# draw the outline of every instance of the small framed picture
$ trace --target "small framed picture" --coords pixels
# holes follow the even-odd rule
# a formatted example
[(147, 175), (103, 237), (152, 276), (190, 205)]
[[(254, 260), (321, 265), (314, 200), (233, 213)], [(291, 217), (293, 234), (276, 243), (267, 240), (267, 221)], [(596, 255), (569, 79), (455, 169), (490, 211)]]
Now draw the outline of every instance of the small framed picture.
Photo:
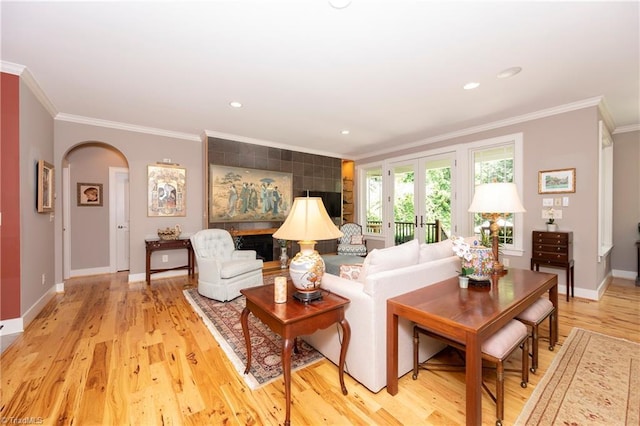
[(43, 160), (38, 161), (37, 178), (38, 182), (37, 193), (37, 212), (42, 213), (53, 212), (54, 210), (55, 187), (54, 182), (54, 169), (53, 165)]
[(538, 190), (538, 194), (561, 193), (576, 193), (576, 168), (568, 168), (570, 169), (547, 170), (539, 171)]
[(77, 206), (103, 206), (103, 185), (98, 183), (77, 183)]

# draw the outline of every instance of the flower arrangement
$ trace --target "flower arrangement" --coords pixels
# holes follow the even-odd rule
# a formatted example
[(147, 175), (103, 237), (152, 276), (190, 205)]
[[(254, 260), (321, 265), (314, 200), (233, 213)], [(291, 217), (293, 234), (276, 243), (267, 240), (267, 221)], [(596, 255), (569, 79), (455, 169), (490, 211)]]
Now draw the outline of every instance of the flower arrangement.
[(277, 241), (280, 248), (285, 248), (289, 247), (289, 245), (290, 241), (288, 240), (282, 239), (278, 239)]
[(472, 247), (463, 237), (452, 237), (453, 250), (456, 255), (461, 258), (461, 276), (468, 276), (471, 280), (484, 281), (488, 280), (491, 274), (493, 266), (493, 257), (491, 249), (480, 245), (478, 241), (474, 239)]
[(546, 223), (549, 224), (554, 224), (554, 219), (555, 221), (554, 214), (555, 216), (555, 211), (554, 209), (550, 207), (547, 211), (547, 215), (548, 219)]
[(470, 246), (463, 237), (453, 237), (452, 235), (453, 250), (456, 255), (463, 261), (460, 273), (460, 276), (467, 276), (473, 274), (474, 268), (470, 266), (464, 266), (464, 261), (470, 262), (473, 257)]

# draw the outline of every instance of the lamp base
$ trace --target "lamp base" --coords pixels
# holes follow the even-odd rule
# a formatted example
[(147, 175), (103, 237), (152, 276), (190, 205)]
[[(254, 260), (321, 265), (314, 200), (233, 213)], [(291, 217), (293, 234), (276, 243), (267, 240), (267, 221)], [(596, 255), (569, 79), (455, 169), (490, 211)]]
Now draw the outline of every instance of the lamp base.
[(304, 303), (309, 303), (313, 301), (322, 299), (322, 293), (319, 289), (314, 291), (306, 292), (301, 291), (297, 291), (293, 294), (293, 298)]

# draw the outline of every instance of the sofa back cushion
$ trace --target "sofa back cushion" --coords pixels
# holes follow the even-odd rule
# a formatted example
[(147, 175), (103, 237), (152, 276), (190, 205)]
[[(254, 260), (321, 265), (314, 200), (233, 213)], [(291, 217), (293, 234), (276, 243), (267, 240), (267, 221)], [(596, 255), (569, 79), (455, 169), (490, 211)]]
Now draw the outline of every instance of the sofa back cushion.
[(419, 244), (417, 238), (401, 245), (389, 247), (382, 249), (374, 249), (366, 256), (357, 281), (364, 283), (368, 275), (371, 275), (376, 273), (408, 266), (413, 265), (418, 263), (419, 255)]
[(419, 263), (429, 262), (447, 257), (454, 255), (452, 241), (449, 239), (435, 243), (428, 244), (424, 243), (420, 245), (419, 258)]

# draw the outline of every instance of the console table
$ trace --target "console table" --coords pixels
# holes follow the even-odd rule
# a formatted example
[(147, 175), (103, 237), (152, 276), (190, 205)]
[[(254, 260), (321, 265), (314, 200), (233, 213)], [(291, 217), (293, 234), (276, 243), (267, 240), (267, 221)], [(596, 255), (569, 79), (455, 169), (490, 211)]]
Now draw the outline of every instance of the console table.
[[(147, 284), (150, 284), (150, 274), (174, 270), (187, 269), (189, 276), (194, 276), (195, 262), (195, 257), (191, 243), (190, 238), (181, 238), (173, 240), (162, 240), (158, 238), (145, 239), (146, 255), (146, 280)], [(169, 268), (151, 268), (151, 256), (154, 251), (169, 250), (176, 250), (179, 249), (186, 249), (188, 253), (187, 256), (187, 265)]]
[(530, 269), (538, 271), (541, 264), (546, 267), (564, 268), (566, 273), (566, 301), (569, 301), (569, 295), (574, 298), (574, 261), (572, 255), (572, 248), (573, 232), (560, 232), (534, 231), (532, 232), (532, 255)]

